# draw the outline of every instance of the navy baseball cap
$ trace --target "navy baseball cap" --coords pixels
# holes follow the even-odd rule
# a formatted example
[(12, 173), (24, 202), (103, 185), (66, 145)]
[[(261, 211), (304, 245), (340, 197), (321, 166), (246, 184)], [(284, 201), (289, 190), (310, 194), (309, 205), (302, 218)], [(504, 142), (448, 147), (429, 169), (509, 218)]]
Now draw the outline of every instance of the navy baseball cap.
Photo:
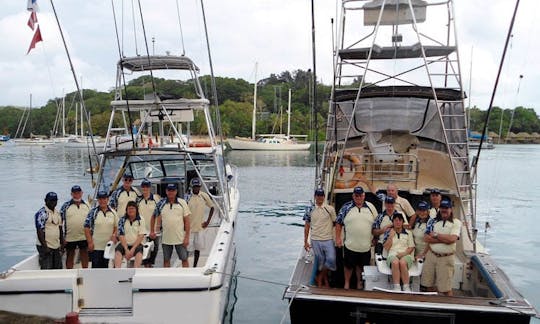
[(168, 183), (170, 184), (167, 184), (166, 190), (177, 190), (177, 184), (173, 183)]
[(151, 185), (152, 185), (150, 181), (146, 179), (144, 179), (141, 183), (141, 187), (151, 187)]
[(75, 186), (72, 186), (71, 190), (72, 194), (74, 192), (81, 192), (82, 190), (82, 188), (78, 185), (74, 185)]
[(324, 196), (325, 194), (324, 189), (320, 188), (317, 188), (314, 193), (315, 196)]
[(430, 194), (436, 194), (440, 195), (441, 193), (441, 191), (439, 189), (435, 188), (433, 189), (431, 189)]
[(201, 181), (197, 178), (193, 178), (191, 181), (191, 185), (192, 187), (195, 186), (201, 186)]
[(385, 203), (387, 203), (394, 204), (395, 202), (395, 201), (394, 197), (388, 196), (386, 196), (385, 199)]
[(132, 179), (134, 178), (132, 174), (128, 173), (125, 173), (123, 176), (124, 179)]
[(420, 210), (427, 210), (429, 209), (429, 205), (428, 203), (424, 201), (420, 201), (418, 204), (417, 209)]
[(353, 191), (354, 194), (358, 194), (360, 195), (364, 193), (364, 189), (362, 187), (358, 186), (359, 187), (355, 187)]
[(45, 197), (45, 200), (48, 201), (57, 201), (58, 199), (58, 197), (56, 193), (54, 192), (48, 192)]
[(440, 208), (452, 208), (452, 202), (449, 200), (445, 199), (443, 200), (442, 200), (440, 204)]
[(107, 191), (99, 190), (101, 191), (98, 191), (96, 196), (98, 197), (96, 198), (108, 198), (109, 196)]

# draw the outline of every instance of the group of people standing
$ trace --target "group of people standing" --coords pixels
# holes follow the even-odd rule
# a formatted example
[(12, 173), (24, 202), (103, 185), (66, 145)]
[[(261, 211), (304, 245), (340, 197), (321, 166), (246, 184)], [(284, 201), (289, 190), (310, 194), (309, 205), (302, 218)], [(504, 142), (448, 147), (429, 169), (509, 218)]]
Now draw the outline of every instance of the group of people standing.
[[(114, 254), (114, 267), (121, 267), (124, 258), (128, 262), (133, 258), (135, 267), (153, 267), (161, 240), (163, 251), (163, 267), (170, 267), (173, 249), (175, 249), (183, 267), (188, 267), (188, 250), (194, 250), (194, 267), (197, 266), (201, 250), (204, 249), (204, 237), (202, 233), (208, 226), (214, 212), (214, 204), (209, 195), (201, 190), (201, 181), (197, 177), (191, 180), (191, 193), (182, 198), (178, 197), (178, 184), (172, 183), (166, 185), (166, 197), (162, 198), (157, 194), (152, 192), (152, 183), (145, 178), (140, 185), (140, 191), (133, 186), (133, 175), (123, 174), (122, 185), (110, 194), (105, 191), (97, 191), (97, 204), (91, 208), (90, 204), (82, 199), (83, 193), (81, 186), (75, 185), (71, 188), (71, 198), (57, 210), (58, 196), (55, 192), (46, 193), (45, 204), (34, 216), (37, 236), (36, 244), (39, 255), (39, 262), (41, 269), (62, 269), (62, 255), (65, 248), (66, 255), (66, 269), (73, 268), (76, 249), (78, 249), (82, 268), (87, 268), (90, 261), (93, 268), (107, 268), (110, 262), (104, 255), (108, 241), (117, 243)], [(146, 241), (153, 241), (154, 247), (147, 259), (143, 260), (143, 245)], [(206, 218), (206, 207), (210, 209)]]
[(437, 291), (442, 294), (452, 295), (452, 283), (454, 271), (454, 255), (456, 251), (456, 244), (461, 232), (461, 222), (452, 214), (452, 201), (448, 198), (443, 198), (438, 188), (430, 191), (430, 204), (421, 200), (414, 210), (407, 199), (399, 196), (397, 187), (393, 184), (388, 184), (386, 194), (378, 197), (383, 200), (382, 212), (378, 212), (375, 206), (366, 200), (366, 194), (363, 188), (358, 186), (353, 189), (352, 200), (343, 204), (337, 215), (334, 208), (326, 203), (325, 192), (320, 188), (314, 191), (314, 204), (307, 208), (304, 217), (304, 248), (308, 251), (312, 248), (317, 261), (316, 285), (320, 287), (330, 287), (328, 276), (330, 272), (336, 271), (336, 253), (343, 253), (344, 289), (350, 289), (353, 272), (357, 275), (357, 289), (363, 289), (362, 275), (364, 266), (371, 264), (373, 250), (379, 247), (387, 251), (386, 262), (392, 270), (393, 289), (410, 292), (410, 280), (408, 271), (416, 259), (424, 259), (423, 273), (421, 275), (421, 286), (424, 291)]

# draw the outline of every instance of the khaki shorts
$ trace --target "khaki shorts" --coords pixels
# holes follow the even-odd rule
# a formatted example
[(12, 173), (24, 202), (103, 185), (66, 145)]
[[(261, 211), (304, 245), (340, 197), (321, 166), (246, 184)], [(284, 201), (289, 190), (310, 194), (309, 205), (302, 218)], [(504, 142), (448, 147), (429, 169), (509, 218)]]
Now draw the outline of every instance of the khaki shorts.
[[(413, 264), (414, 261), (412, 256), (410, 254), (402, 257), (401, 259), (405, 260), (405, 261), (407, 265), (407, 269), (410, 269)], [(391, 255), (387, 257), (387, 264), (391, 269), (393, 260), (397, 258), (396, 255)]]
[(204, 235), (202, 231), (198, 232), (194, 232), (190, 233), (190, 238), (188, 247), (188, 251), (191, 252), (196, 251), (194, 250), (200, 251), (204, 249), (205, 248)]
[(438, 257), (428, 250), (424, 263), (421, 278), (421, 285), (425, 287), (437, 287), (437, 291), (442, 292), (448, 292), (452, 290), (452, 284), (454, 273), (454, 255), (442, 257)]

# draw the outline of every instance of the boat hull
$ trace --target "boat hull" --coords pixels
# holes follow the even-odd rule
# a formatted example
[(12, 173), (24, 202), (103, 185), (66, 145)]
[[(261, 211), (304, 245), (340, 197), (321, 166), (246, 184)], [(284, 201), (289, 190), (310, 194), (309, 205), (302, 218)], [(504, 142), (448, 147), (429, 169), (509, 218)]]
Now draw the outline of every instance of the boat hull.
[(229, 139), (228, 142), (233, 150), (249, 150), (272, 151), (296, 151), (309, 150), (311, 143), (267, 143), (259, 142), (251, 140), (235, 139)]
[(366, 302), (345, 302), (341, 301), (305, 299), (301, 298), (295, 298), (292, 302), (290, 309), (291, 324), (302, 323), (396, 323), (402, 324), (413, 323), (433, 324), (450, 323), (500, 323), (504, 322), (511, 323), (529, 323), (530, 319), (529, 315), (502, 313), (504, 312), (488, 312), (477, 310), (471, 310), (464, 307), (460, 309), (443, 309), (435, 307), (431, 308), (421, 307), (414, 307), (409, 304), (403, 307), (380, 304), (382, 305)]

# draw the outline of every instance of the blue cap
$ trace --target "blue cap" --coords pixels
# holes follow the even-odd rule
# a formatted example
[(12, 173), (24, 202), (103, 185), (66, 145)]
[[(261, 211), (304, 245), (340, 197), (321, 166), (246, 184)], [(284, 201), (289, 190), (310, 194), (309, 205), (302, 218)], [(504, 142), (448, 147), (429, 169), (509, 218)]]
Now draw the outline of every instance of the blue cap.
[(191, 185), (192, 187), (195, 186), (201, 186), (201, 181), (197, 178), (193, 178), (191, 181)]
[(71, 190), (72, 194), (74, 192), (81, 192), (82, 190), (82, 188), (78, 185), (74, 185), (75, 186), (72, 186)]
[(420, 201), (418, 204), (417, 209), (420, 210), (427, 210), (429, 209), (429, 205), (428, 203), (424, 201)]
[(57, 201), (58, 199), (58, 197), (56, 193), (54, 192), (48, 192), (45, 197), (45, 201)]
[(177, 190), (178, 186), (177, 188), (177, 184), (173, 183), (168, 183), (166, 189), (169, 190)]
[(141, 187), (151, 187), (152, 183), (149, 180), (145, 179), (141, 182)]
[(107, 191), (101, 190), (99, 191), (98, 191), (96, 196), (98, 197), (96, 198), (108, 198), (109, 196)]
[(325, 194), (324, 189), (320, 188), (317, 188), (314, 193), (315, 196), (324, 196)]
[(441, 193), (442, 192), (438, 189), (436, 188), (432, 188), (434, 189), (431, 189), (430, 194), (436, 194), (440, 195)]
[(132, 174), (130, 173), (125, 173), (123, 176), (124, 179), (132, 179), (134, 178)]
[(364, 191), (362, 187), (358, 186), (359, 187), (355, 187), (353, 191), (354, 194), (359, 194), (359, 195), (364, 193)]
[(452, 208), (452, 202), (449, 200), (447, 199), (443, 199), (445, 200), (442, 200), (440, 204), (440, 208)]
[(393, 203), (395, 203), (395, 199), (391, 196), (386, 196), (385, 199), (385, 203), (395, 204)]

